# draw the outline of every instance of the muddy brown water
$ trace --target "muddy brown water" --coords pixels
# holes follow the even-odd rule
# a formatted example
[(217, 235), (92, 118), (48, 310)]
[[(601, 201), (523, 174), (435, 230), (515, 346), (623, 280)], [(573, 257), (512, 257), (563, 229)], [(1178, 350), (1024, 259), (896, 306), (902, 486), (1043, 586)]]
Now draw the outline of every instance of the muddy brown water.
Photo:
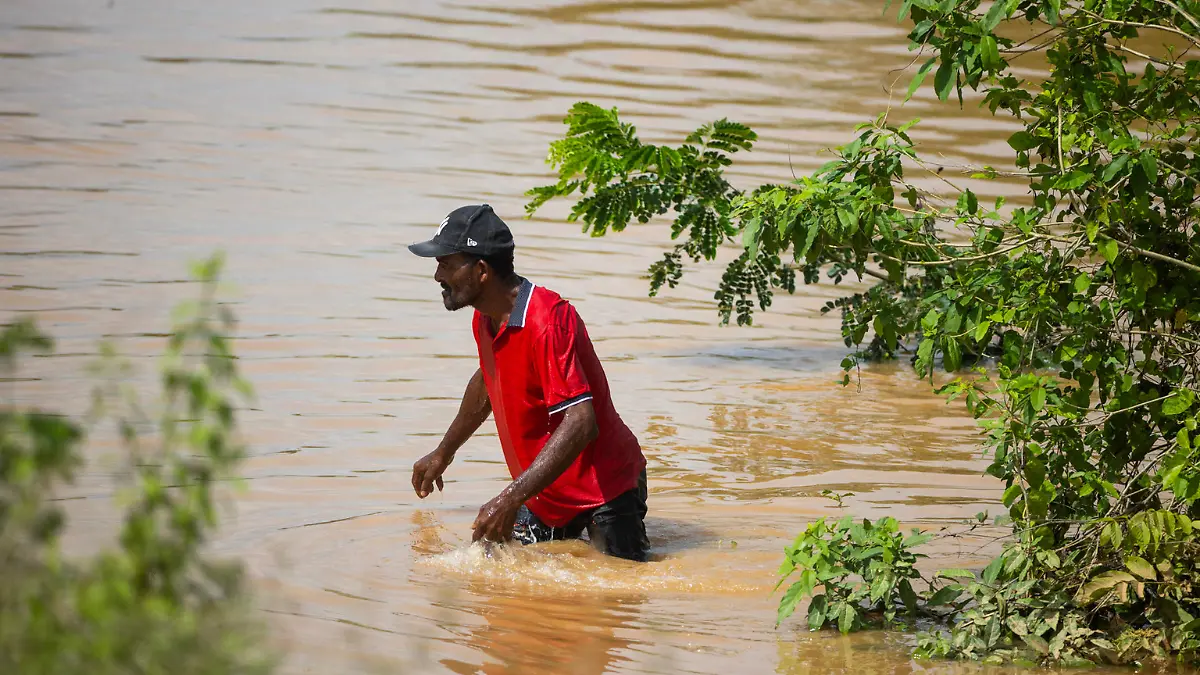
[[(643, 271), (666, 246), (663, 225), (634, 228), (618, 237), (590, 240), (564, 221), (562, 204), (522, 220), (522, 191), (549, 180), (543, 158), (567, 108), (580, 98), (621, 109), (649, 141), (676, 141), (699, 124), (725, 116), (753, 125), (764, 139), (734, 173), (739, 185), (785, 180), (825, 162), (820, 150), (849, 140), (853, 125), (888, 107), (892, 71), (911, 62), (902, 27), (873, 0), (634, 0), (630, 2), (365, 0), (171, 0), (5, 0), (0, 15), (0, 315), (34, 313), (59, 342), (55, 356), (31, 359), (5, 388), (15, 401), (83, 412), (92, 382), (83, 369), (107, 338), (137, 366), (139, 388), (149, 396), (170, 306), (195, 290), (185, 282), (187, 262), (220, 248), (228, 253), (229, 298), (240, 319), (236, 349), (259, 398), (240, 418), (252, 453), (214, 549), (246, 559), (291, 673), (407, 672), (500, 673), (978, 672), (983, 667), (911, 661), (909, 634), (809, 634), (797, 620), (774, 629), (774, 574), (782, 548), (808, 521), (844, 512), (818, 495), (824, 488), (849, 493), (845, 509), (865, 517), (896, 516), (905, 526), (940, 529), (997, 506), (999, 486), (983, 477), (972, 422), (898, 365), (866, 368), (859, 388), (834, 385), (843, 348), (836, 318), (819, 314), (821, 304), (856, 285), (810, 287), (778, 301), (752, 328), (718, 328), (710, 300), (718, 269), (704, 269), (674, 291), (648, 299)], [(579, 545), (552, 545), (489, 560), (467, 544), (473, 515), (507, 480), (491, 423), (459, 453), (443, 492), (420, 502), (409, 489), (410, 464), (440, 439), (475, 364), (467, 314), (443, 311), (430, 265), (405, 251), (457, 204), (491, 202), (516, 230), (519, 271), (576, 302), (605, 362), (617, 406), (642, 441), (650, 462), (652, 562), (641, 566), (598, 557)], [(925, 153), (953, 165), (1005, 162), (1008, 125), (977, 110), (938, 105), (924, 91), (892, 115), (925, 118), (918, 131)], [(113, 446), (100, 431), (88, 469), (68, 494), (72, 551), (94, 550), (113, 529)], [(929, 566), (980, 566), (996, 547), (984, 532), (931, 544)], [(984, 197), (1022, 195), (1019, 184), (976, 185)]]

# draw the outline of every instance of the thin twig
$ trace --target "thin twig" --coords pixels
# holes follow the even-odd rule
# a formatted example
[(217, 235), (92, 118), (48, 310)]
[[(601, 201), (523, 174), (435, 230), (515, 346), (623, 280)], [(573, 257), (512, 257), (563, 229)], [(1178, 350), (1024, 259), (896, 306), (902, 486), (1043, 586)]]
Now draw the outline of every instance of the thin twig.
[(1028, 244), (1039, 239), (1041, 237), (1031, 237), (1031, 238), (1021, 241), (1007, 248), (980, 255), (950, 258), (934, 261), (915, 261), (901, 260), (885, 254), (877, 252), (880, 256), (898, 263), (909, 265), (931, 267), (935, 266), (950, 265), (962, 262), (968, 262), (986, 259), (1004, 254)]
[(1176, 63), (1163, 61), (1123, 45), (1113, 45), (1116, 49), (1130, 53), (1149, 62), (1169, 68), (1180, 69), (1184, 69), (1184, 67)]
[(1200, 29), (1200, 23), (1198, 23), (1196, 19), (1191, 16), (1176, 4), (1170, 0), (1156, 0), (1159, 2), (1172, 8), (1198, 29)]
[(916, 157), (911, 157), (920, 167), (945, 183), (961, 194), (965, 190), (946, 178), (939, 172), (932, 170), (926, 162)]
[(1159, 24), (1150, 24), (1112, 19), (1107, 19), (1088, 10), (1084, 9), (1078, 9), (1080, 13), (1093, 18), (1100, 22), (1112, 25), (1127, 27), (1154, 29), (1178, 35), (1200, 47), (1200, 41), (1196, 37), (1189, 34), (1176, 28)]
[(1200, 346), (1200, 341), (1195, 340), (1172, 334), (1149, 331), (1132, 330), (1128, 331), (1134, 334), (1158, 337), (1177, 340), (1195, 345)]
[(1114, 239), (1118, 245), (1125, 249), (1140, 255), (1165, 262), (1177, 265), (1196, 272), (1200, 272), (1200, 266), (1183, 261), (1158, 253), (1152, 251), (1148, 251), (1131, 245), (1119, 240)]

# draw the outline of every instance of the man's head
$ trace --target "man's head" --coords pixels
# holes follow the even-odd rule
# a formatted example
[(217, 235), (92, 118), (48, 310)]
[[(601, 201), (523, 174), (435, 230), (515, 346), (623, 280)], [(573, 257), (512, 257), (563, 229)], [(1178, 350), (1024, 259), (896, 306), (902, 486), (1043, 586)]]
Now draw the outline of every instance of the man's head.
[(442, 222), (431, 240), (410, 245), (409, 250), (419, 256), (436, 258), (438, 265), (434, 278), (443, 288), (443, 302), (448, 310), (453, 311), (476, 304), (491, 285), (499, 289), (502, 282), (509, 281), (513, 275), (514, 242), (508, 227), (494, 212), (490, 206), (485, 204), (460, 207), (451, 212)]

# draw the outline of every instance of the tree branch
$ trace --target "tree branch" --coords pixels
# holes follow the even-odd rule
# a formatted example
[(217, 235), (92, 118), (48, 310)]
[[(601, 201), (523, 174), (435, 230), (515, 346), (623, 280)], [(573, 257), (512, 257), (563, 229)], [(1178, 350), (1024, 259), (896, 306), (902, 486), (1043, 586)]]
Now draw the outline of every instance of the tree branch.
[(1160, 3), (1172, 8), (1196, 28), (1200, 30), (1200, 23), (1198, 23), (1196, 19), (1191, 16), (1176, 4), (1170, 0), (1156, 0)]
[(1117, 44), (1119, 45), (1113, 45), (1115, 49), (1127, 52), (1152, 63), (1168, 68), (1183, 69), (1183, 66), (1181, 66), (1176, 63), (1163, 61), (1123, 45)]
[(1114, 239), (1120, 247), (1142, 256), (1177, 265), (1196, 272), (1200, 272), (1200, 266), (1183, 261), (1158, 253), (1152, 251), (1148, 251), (1131, 245), (1120, 240)]
[(891, 280), (888, 276), (873, 270), (865, 268), (861, 271), (865, 274), (883, 281), (890, 282)]
[(880, 252), (876, 251), (876, 254), (884, 258), (900, 264), (929, 267), (950, 265), (962, 262), (969, 262), (981, 260), (999, 256), (1012, 251), (1042, 238), (1039, 236), (1034, 236), (1006, 248), (997, 250), (989, 253), (972, 256), (968, 256), (931, 261), (917, 261), (901, 260)]
[(1180, 341), (1195, 345), (1200, 347), (1200, 341), (1199, 341), (1168, 333), (1162, 333), (1150, 331), (1131, 330), (1130, 333), (1138, 335), (1142, 335), (1158, 337)]
[[(1089, 16), (1102, 23), (1124, 27), (1143, 28), (1159, 30), (1180, 36), (1189, 41), (1195, 45), (1200, 46), (1200, 39), (1176, 28), (1159, 24), (1150, 24), (1138, 22), (1125, 21), (1105, 18), (1088, 10), (1082, 8), (1077, 10), (1082, 14)], [(1181, 14), (1190, 19), (1186, 14), (1176, 8)]]

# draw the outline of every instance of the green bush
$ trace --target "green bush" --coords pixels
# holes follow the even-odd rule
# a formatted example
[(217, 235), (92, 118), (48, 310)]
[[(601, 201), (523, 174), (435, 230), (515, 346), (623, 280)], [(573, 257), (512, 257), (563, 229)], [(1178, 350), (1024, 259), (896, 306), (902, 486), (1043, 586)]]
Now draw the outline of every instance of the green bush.
[[(722, 244), (740, 248), (714, 294), (721, 323), (750, 324), (755, 310), (769, 308), (774, 292), (828, 279), (869, 278), (876, 284), (825, 306), (841, 314), (844, 343), (854, 352), (842, 361), (846, 385), (860, 360), (908, 356), (919, 376), (932, 380), (936, 367), (962, 374), (938, 391), (963, 401), (982, 426), (989, 473), (1004, 483), (1003, 503), (1013, 530), (1003, 552), (978, 580), (914, 589), (921, 597), (907, 603), (896, 586), (910, 571), (855, 560), (889, 523), (811, 529), (787, 552), (790, 565), (818, 571), (788, 588), (779, 611), (786, 617), (803, 597), (827, 599), (808, 615), (814, 624), (856, 628), (864, 611), (891, 612), (894, 606), (945, 619), (954, 628), (922, 637), (921, 654), (1007, 660), (1128, 663), (1168, 655), (1194, 661), (1200, 648), (1200, 589), (1193, 583), (1200, 547), (1192, 522), (1200, 516), (1200, 441), (1196, 395), (1200, 390), (1200, 153), (1200, 62), (1186, 55), (1200, 45), (1200, 4), (1193, 0), (904, 0), (899, 6), (919, 68), (908, 89), (911, 96), (933, 72), (934, 91), (942, 102), (969, 89), (983, 92), (983, 105), (1022, 126), (1009, 138), (1013, 167), (946, 167), (923, 159), (910, 132), (917, 120), (892, 125), (892, 109), (858, 128), (856, 137), (814, 175), (742, 192), (725, 180), (724, 169), (757, 139), (753, 131), (725, 119), (702, 128), (677, 148), (646, 145), (616, 111), (578, 102), (567, 115), (568, 135), (552, 144), (548, 161), (558, 170), (558, 182), (529, 191), (531, 213), (550, 198), (577, 196), (570, 215), (595, 237), (671, 213), (671, 238), (683, 240), (650, 268), (651, 294), (679, 283), (686, 261), (714, 260)], [(1028, 195), (1016, 209), (998, 199), (990, 205), (954, 181), (961, 175), (987, 181), (1001, 174), (1028, 182)], [(1031, 51), (1046, 56), (1046, 76), (1024, 80), (1009, 64)], [(917, 186), (913, 173), (939, 184), (938, 193)], [(819, 560), (808, 557), (820, 542), (829, 547)]]
[[(249, 387), (238, 377), (227, 337), (234, 318), (213, 297), (222, 261), (216, 256), (194, 270), (203, 292), (199, 300), (180, 306), (162, 366), (162, 406), (154, 434), (145, 434), (146, 422), (120, 379), (128, 370), (110, 354), (100, 365), (109, 381), (95, 392), (96, 411), (114, 421), (129, 453), (131, 477), (118, 545), (85, 560), (64, 557), (59, 541), (65, 525), (64, 514), (51, 498), (56, 488), (70, 483), (81, 466), (85, 424), (51, 411), (0, 407), (0, 570), (0, 672), (26, 675), (75, 673), (250, 674), (271, 672), (275, 661), (265, 642), (265, 627), (252, 617), (239, 564), (209, 560), (202, 549), (216, 523), (213, 482), (228, 476), (243, 453), (234, 436), (236, 399), (249, 394)], [(0, 370), (15, 370), (21, 351), (50, 351), (53, 342), (27, 320), (6, 326), (0, 334)]]
[[(898, 608), (904, 608), (909, 615), (916, 615), (918, 598), (911, 581), (923, 578), (914, 564), (925, 555), (914, 553), (909, 549), (928, 540), (931, 536), (914, 530), (908, 538), (900, 534), (897, 520), (887, 517), (872, 521), (854, 522), (853, 516), (846, 516), (830, 526), (824, 517), (809, 525), (785, 551), (786, 558), (780, 569), (780, 585), (794, 573), (799, 575), (799, 580), (791, 584), (780, 603), (777, 625), (793, 613), (801, 598), (811, 597), (806, 619), (810, 628), (817, 629), (827, 625), (836, 626), (844, 634), (868, 625), (869, 613), (879, 614), (887, 625), (894, 622)], [(819, 586), (823, 589), (819, 594), (815, 589)]]

